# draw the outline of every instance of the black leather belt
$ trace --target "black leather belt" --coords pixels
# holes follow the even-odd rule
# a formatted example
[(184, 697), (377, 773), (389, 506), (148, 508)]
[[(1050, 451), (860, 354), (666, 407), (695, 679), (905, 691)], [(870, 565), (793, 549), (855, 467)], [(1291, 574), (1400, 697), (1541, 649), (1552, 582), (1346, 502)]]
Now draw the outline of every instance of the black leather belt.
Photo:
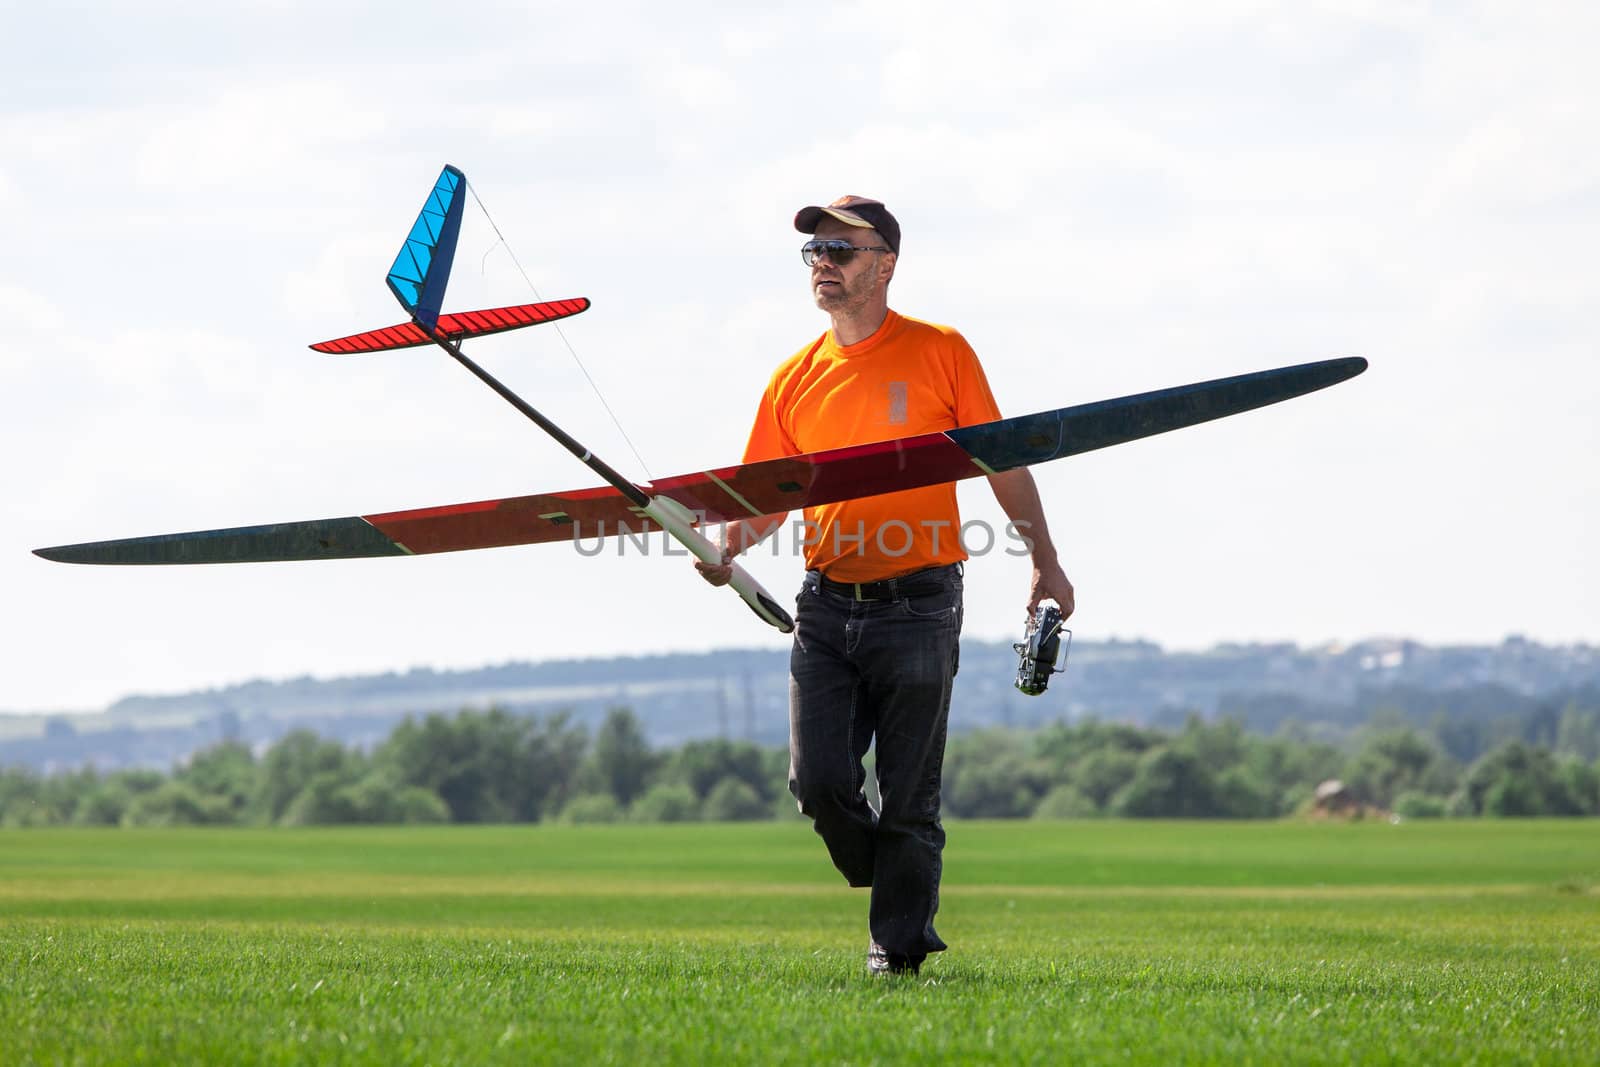
[(907, 574), (877, 581), (861, 583), (838, 582), (817, 571), (818, 584), (823, 591), (850, 599), (861, 601), (895, 600), (941, 593), (948, 588), (948, 572), (959, 563), (911, 572)]

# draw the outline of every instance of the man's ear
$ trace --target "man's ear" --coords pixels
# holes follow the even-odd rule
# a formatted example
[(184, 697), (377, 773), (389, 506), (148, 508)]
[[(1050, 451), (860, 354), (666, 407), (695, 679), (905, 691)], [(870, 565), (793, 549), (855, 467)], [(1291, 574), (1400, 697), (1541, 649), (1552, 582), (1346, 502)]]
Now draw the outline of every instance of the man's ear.
[(897, 253), (887, 252), (879, 256), (880, 262), (879, 266), (882, 279), (885, 284), (892, 280), (897, 260)]

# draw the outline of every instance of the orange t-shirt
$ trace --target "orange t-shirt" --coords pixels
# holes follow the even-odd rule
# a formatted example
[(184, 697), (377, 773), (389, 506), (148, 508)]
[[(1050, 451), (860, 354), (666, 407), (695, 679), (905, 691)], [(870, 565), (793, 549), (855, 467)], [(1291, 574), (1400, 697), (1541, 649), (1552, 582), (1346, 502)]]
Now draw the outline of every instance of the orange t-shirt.
[[(781, 364), (773, 375), (758, 410), (743, 458), (749, 462), (929, 433), (997, 420), (1001, 417), (975, 352), (955, 329), (901, 316), (891, 310), (874, 335), (854, 345), (838, 346), (831, 331)], [(954, 482), (806, 508), (805, 564), (840, 582), (864, 582), (967, 559), (959, 538), (960, 520)]]

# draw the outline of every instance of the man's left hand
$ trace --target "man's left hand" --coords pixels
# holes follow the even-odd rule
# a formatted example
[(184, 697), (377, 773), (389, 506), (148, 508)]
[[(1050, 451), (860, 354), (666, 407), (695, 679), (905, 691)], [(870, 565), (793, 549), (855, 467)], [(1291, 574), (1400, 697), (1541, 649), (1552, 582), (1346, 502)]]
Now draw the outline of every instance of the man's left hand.
[(1035, 561), (1028, 607), (1028, 614), (1030, 619), (1042, 600), (1052, 599), (1059, 605), (1063, 619), (1070, 617), (1075, 609), (1075, 595), (1073, 586), (1058, 563), (1051, 561)]

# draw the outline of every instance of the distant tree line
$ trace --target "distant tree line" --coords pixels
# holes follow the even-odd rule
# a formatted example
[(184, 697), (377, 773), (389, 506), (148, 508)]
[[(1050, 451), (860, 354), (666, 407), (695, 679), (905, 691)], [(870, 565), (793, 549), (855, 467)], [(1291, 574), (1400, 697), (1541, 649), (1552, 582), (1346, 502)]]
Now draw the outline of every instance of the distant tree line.
[(500, 823), (560, 820), (577, 822), (765, 819), (784, 808), (787, 756), (782, 750), (729, 740), (690, 741), (670, 751), (651, 748), (632, 710), (612, 709), (593, 736), (563, 715), (523, 716), (496, 709), (407, 719), (370, 753), (301, 730), (288, 734), (259, 756), (241, 742), (225, 742), (200, 751), (169, 774), (151, 770), (124, 770), (102, 775), (91, 768), (49, 777), (19, 767), (0, 771), (0, 825), (295, 825), (369, 823)]
[[(51, 777), (21, 768), (0, 771), (0, 825), (260, 825), (755, 820), (795, 813), (786, 788), (787, 755), (783, 749), (718, 738), (653, 749), (631, 709), (611, 710), (593, 736), (563, 715), (523, 716), (496, 709), (407, 719), (370, 753), (298, 730), (260, 753), (230, 741), (201, 751), (171, 772), (127, 770), (103, 774), (91, 768)], [(1470, 761), (1457, 758), (1451, 735), (1382, 716), (1339, 745), (1291, 722), (1270, 737), (1249, 732), (1239, 719), (1189, 719), (1168, 729), (1086, 720), (1030, 730), (989, 729), (952, 737), (945, 768), (944, 809), (953, 816), (1000, 818), (1184, 817), (1275, 818), (1306, 810), (1319, 783), (1337, 777), (1363, 807), (1410, 817), (1600, 815), (1600, 710), (1572, 705), (1549, 726), (1550, 745), (1511, 736)]]
[(1238, 720), (1189, 718), (1178, 730), (1165, 730), (1091, 721), (1054, 725), (1035, 731), (988, 730), (951, 739), (944, 784), (944, 807), (950, 814), (973, 817), (1089, 818), (1106, 816), (1133, 817), (1275, 818), (1308, 811), (1319, 783), (1338, 779), (1361, 808), (1409, 817), (1575, 815), (1600, 815), (1600, 760), (1509, 739), (1469, 764), (1458, 761), (1426, 731), (1379, 722), (1360, 732), (1347, 747), (1315, 739), (1292, 726), (1270, 737), (1249, 733)]

